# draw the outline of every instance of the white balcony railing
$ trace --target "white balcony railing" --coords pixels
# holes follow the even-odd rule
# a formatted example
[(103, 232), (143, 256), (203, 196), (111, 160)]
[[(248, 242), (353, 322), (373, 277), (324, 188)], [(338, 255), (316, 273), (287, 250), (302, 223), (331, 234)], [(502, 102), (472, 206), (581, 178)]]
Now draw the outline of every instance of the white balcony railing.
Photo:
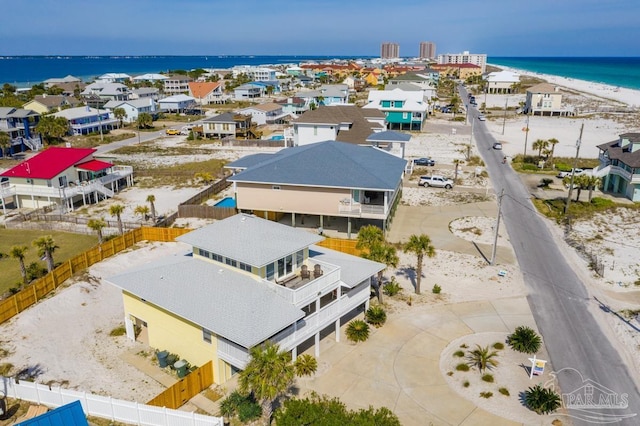
[(612, 165), (609, 167), (611, 167), (609, 173), (615, 174), (620, 176), (627, 181), (631, 181), (632, 180), (632, 176), (631, 172), (628, 171), (621, 167)]
[(244, 368), (249, 360), (249, 354), (247, 349), (228, 340), (222, 337), (217, 337), (217, 351), (218, 357), (226, 361), (237, 368)]
[(324, 294), (338, 287), (340, 279), (340, 271), (338, 267), (324, 262), (314, 261), (310, 261), (309, 264), (311, 273), (313, 273), (313, 265), (320, 264), (323, 273), (320, 277), (313, 279), (299, 288), (294, 289), (265, 280), (264, 281), (272, 289), (283, 298), (299, 307), (302, 307), (318, 297), (318, 294)]

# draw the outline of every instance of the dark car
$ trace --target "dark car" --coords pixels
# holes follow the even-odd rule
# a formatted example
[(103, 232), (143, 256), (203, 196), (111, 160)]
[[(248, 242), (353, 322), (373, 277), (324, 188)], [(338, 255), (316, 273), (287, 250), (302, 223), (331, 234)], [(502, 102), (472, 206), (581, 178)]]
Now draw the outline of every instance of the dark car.
[(419, 159), (414, 159), (414, 163), (415, 165), (426, 166), (435, 166), (435, 160), (434, 160), (430, 158), (417, 158)]

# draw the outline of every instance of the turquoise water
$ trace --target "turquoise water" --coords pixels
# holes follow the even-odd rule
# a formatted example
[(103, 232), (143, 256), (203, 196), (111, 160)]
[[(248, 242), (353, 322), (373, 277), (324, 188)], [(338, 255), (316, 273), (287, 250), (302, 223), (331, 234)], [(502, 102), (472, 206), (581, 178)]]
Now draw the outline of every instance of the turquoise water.
[(214, 204), (214, 207), (222, 207), (235, 208), (236, 206), (236, 202), (234, 198), (232, 197), (226, 197)]
[(282, 135), (274, 135), (270, 137), (270, 140), (277, 140), (279, 141), (284, 140), (284, 136)]
[(640, 57), (596, 57), (592, 58), (582, 57), (571, 57), (567, 58), (553, 57), (520, 57), (516, 58), (508, 57), (489, 57), (486, 62), (493, 64), (539, 73), (583, 80), (632, 89), (640, 89)]

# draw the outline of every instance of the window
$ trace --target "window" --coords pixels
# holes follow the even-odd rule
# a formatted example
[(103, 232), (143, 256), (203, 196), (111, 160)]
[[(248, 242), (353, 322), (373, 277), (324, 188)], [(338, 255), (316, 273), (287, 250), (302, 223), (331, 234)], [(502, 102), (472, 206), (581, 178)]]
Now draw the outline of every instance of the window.
[(273, 185), (272, 188), (274, 190), (281, 190), (281, 187), (278, 185)]
[(272, 263), (270, 264), (268, 264), (266, 268), (266, 279), (269, 280), (273, 280), (275, 275), (274, 264)]
[(248, 272), (252, 272), (252, 270), (251, 265), (246, 264), (241, 262), (237, 262), (239, 263), (239, 267), (240, 269)]
[(199, 249), (199, 254), (204, 257), (210, 257), (210, 253), (208, 251), (201, 249)]
[(211, 258), (219, 262), (223, 262), (223, 257), (220, 255), (213, 253), (211, 253)]
[(235, 267), (237, 267), (237, 261), (229, 258), (225, 258), (225, 263), (228, 265)]
[(406, 112), (405, 112), (402, 114), (402, 118), (405, 119), (409, 118), (408, 117), (408, 113)]
[(299, 268), (303, 263), (304, 256), (304, 252), (305, 251), (301, 250), (296, 253), (296, 264)]
[(203, 336), (203, 340), (207, 343), (212, 343), (212, 333), (211, 331), (204, 328), (202, 328)]

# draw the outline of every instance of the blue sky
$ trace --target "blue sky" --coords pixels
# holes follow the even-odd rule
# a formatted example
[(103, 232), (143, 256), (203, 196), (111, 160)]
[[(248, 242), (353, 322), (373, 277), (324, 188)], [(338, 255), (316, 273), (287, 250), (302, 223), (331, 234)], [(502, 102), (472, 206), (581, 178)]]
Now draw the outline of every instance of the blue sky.
[(640, 13), (640, 0), (539, 0), (529, 1), (497, 0), (406, 0), (399, 2), (376, 0), (225, 0), (112, 0), (99, 2), (94, 0), (2, 1), (3, 23), (0, 27), (0, 55), (218, 55), (222, 54), (287, 55), (347, 55), (378, 56), (382, 40), (400, 43), (400, 56), (417, 56), (419, 41), (435, 41), (438, 53), (457, 53), (467, 50), (492, 56), (640, 56), (640, 26), (636, 23)]

